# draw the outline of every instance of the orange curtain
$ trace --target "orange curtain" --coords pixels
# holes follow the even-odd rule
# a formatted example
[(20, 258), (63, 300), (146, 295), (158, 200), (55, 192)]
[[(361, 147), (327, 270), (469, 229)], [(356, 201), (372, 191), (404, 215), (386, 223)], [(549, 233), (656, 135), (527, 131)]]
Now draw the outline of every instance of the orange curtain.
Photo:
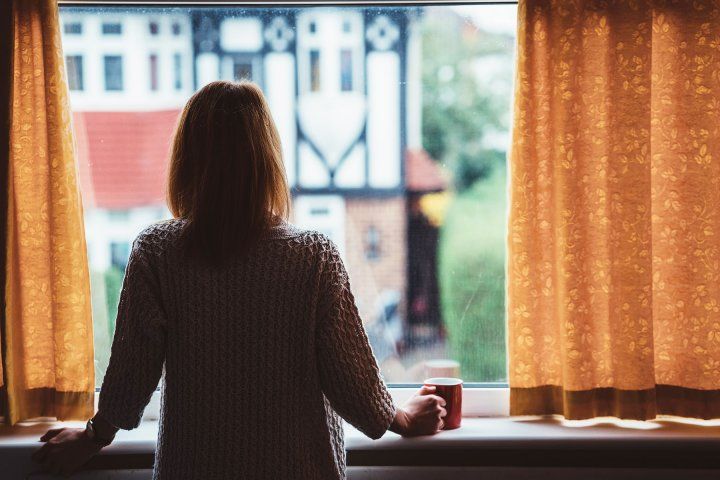
[(81, 204), (77, 185), (75, 157), (56, 0), (14, 0), (12, 8), (14, 39), (12, 64), (8, 179), (7, 243), (5, 288), (4, 365), (3, 379), (7, 393), (9, 423), (46, 415), (63, 419), (85, 419), (93, 414), (94, 374), (89, 280)]
[(518, 63), (511, 163), (511, 208), (509, 226), (508, 304), (511, 402), (512, 415), (559, 414), (572, 419), (606, 416), (648, 420), (660, 413), (708, 419), (720, 417), (720, 2), (709, 0), (521, 0), (519, 6)]

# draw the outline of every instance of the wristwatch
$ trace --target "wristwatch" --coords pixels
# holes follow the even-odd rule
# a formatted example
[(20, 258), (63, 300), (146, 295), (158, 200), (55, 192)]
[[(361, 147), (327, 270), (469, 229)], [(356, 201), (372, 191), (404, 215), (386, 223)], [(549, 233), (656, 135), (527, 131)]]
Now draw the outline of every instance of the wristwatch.
[(86, 433), (89, 439), (101, 447), (105, 447), (109, 445), (113, 440), (115, 435), (113, 435), (109, 438), (105, 438), (101, 436), (98, 432), (93, 419), (89, 419), (86, 425)]

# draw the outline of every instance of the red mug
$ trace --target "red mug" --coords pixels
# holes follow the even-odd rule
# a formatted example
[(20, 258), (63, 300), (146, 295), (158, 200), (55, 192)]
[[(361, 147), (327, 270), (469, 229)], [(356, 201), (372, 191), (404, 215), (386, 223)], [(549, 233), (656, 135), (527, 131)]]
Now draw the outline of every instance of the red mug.
[(446, 403), (445, 407), (447, 414), (444, 418), (444, 423), (443, 430), (450, 430), (459, 428), (461, 424), (462, 412), (462, 389), (463, 381), (457, 378), (441, 377), (436, 378), (429, 378), (424, 381), (425, 386), (435, 387), (437, 395), (443, 398)]

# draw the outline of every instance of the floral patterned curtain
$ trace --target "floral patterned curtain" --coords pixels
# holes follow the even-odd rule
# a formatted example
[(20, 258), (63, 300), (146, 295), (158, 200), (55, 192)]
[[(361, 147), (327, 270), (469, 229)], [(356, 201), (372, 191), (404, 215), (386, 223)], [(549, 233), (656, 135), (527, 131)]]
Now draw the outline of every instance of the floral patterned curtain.
[(1, 381), (6, 387), (9, 423), (46, 415), (63, 419), (85, 419), (93, 415), (94, 372), (89, 280), (81, 204), (77, 185), (75, 157), (56, 0), (13, 0), (12, 11), (14, 46), (12, 54), (8, 170), (4, 337), (4, 370)]
[(720, 418), (720, 1), (706, 0), (521, 0), (519, 6), (518, 60), (511, 173), (511, 207), (509, 229), (509, 331), (511, 414), (560, 414), (573, 419), (607, 416), (647, 420), (661, 413), (700, 418)]

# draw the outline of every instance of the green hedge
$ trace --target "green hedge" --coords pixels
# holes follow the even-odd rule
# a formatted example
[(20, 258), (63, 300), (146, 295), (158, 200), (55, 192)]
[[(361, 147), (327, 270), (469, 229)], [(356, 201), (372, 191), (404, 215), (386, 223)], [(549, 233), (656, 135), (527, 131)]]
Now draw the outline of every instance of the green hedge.
[(498, 166), (488, 178), (477, 182), (471, 189), (455, 197), (448, 211), (441, 231), (440, 246), (440, 278), (442, 311), (449, 342), (449, 356), (461, 363), (461, 374), (466, 381), (483, 382), (505, 381), (506, 376), (505, 303), (505, 256), (506, 208), (505, 169)]
[(115, 329), (115, 325), (119, 300), (124, 276), (124, 271), (116, 267), (112, 267), (105, 271), (105, 282), (107, 317), (107, 326), (109, 337), (113, 338)]

